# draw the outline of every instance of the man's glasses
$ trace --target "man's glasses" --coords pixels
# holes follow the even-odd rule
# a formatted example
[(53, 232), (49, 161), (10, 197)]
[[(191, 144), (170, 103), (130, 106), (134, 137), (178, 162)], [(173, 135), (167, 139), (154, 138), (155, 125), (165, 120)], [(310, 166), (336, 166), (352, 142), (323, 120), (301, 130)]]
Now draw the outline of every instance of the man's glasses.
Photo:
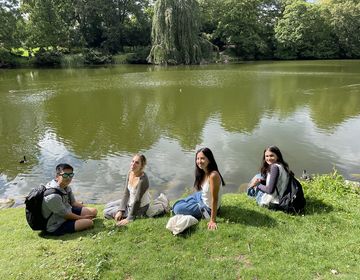
[(61, 176), (64, 178), (73, 178), (74, 177), (74, 173), (62, 173), (60, 174), (61, 173), (57, 174)]

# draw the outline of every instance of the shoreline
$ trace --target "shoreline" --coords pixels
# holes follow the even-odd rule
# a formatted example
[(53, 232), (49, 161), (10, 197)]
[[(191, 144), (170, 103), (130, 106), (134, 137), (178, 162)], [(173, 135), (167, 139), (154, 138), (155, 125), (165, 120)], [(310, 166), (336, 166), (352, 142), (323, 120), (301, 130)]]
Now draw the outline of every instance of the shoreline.
[[(16, 195), (14, 198), (4, 197), (0, 197), (0, 211), (4, 209), (15, 208), (23, 208), (25, 207), (24, 202), (25, 196), (20, 196), (16, 197)], [(232, 195), (241, 194), (246, 192), (247, 184), (249, 183), (244, 183), (240, 185), (239, 186), (239, 191), (237, 192), (226, 192), (223, 194), (228, 194)], [(345, 186), (346, 185), (347, 185), (351, 187), (360, 188), (360, 181), (344, 179)], [(84, 201), (84, 204), (89, 205), (96, 205), (101, 206), (112, 200), (105, 200), (104, 198), (104, 202), (100, 201), (89, 201), (91, 202)], [(315, 176), (319, 177), (328, 175), (330, 174), (319, 174)], [(313, 180), (304, 180), (300, 179), (301, 183), (309, 181), (311, 182)], [(121, 197), (122, 193), (117, 193), (119, 194), (115, 195), (117, 198)], [(77, 195), (75, 196), (80, 196), (81, 198), (81, 195)]]

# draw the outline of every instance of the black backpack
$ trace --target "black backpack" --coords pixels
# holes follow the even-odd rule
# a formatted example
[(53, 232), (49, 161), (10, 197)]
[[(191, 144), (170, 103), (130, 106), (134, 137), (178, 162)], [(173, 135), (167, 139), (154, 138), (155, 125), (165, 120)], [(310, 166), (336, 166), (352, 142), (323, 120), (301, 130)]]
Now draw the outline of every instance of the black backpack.
[(64, 194), (60, 190), (53, 188), (48, 189), (43, 185), (39, 186), (39, 187), (32, 189), (28, 195), (25, 199), (25, 205), (26, 219), (30, 227), (34, 230), (45, 230), (46, 228), (48, 219), (52, 216), (52, 212), (48, 218), (44, 218), (42, 214), (42, 206), (43, 198), (48, 195), (56, 193), (62, 196)]
[(300, 214), (304, 213), (306, 202), (304, 195), (303, 189), (301, 184), (293, 175), (289, 174), (289, 181), (285, 191), (282, 197), (280, 197), (277, 187), (274, 188), (279, 196), (279, 204), (272, 204), (271, 207), (272, 209), (284, 211), (285, 213)]

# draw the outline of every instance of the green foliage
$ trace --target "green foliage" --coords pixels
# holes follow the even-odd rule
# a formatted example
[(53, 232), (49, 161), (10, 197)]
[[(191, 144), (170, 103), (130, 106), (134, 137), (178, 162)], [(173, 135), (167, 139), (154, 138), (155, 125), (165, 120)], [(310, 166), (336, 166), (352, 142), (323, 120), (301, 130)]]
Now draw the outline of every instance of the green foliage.
[(15, 0), (9, 0), (7, 1), (0, 1), (0, 47), (4, 47), (8, 49), (21, 46), (21, 40), (23, 39), (23, 35), (22, 30), (24, 22), (23, 18), (21, 16), (19, 9), (18, 10), (19, 1)]
[[(115, 227), (114, 222), (100, 218), (95, 219), (95, 229), (59, 237), (45, 236), (31, 231), (25, 221), (23, 208), (0, 210), (0, 251), (0, 277), (5, 280), (10, 279), (195, 279), (287, 279), (292, 275), (297, 279), (356, 279), (360, 277), (358, 236), (360, 232), (359, 190), (347, 185), (339, 174), (335, 173), (328, 175), (316, 176), (313, 181), (303, 183), (308, 204), (305, 216), (293, 216), (258, 207), (253, 199), (248, 198), (245, 194), (228, 194), (224, 195), (217, 231), (208, 231), (204, 220), (189, 230), (175, 237), (164, 228), (169, 217), (150, 219), (138, 219), (124, 228)], [(99, 213), (104, 209), (98, 205)]]
[(63, 67), (67, 67), (71, 68), (76, 67), (80, 67), (84, 65), (85, 63), (85, 59), (83, 54), (65, 54), (67, 55), (63, 55), (61, 59), (61, 66)]
[(149, 54), (150, 50), (150, 47), (141, 47), (143, 48), (139, 48), (133, 53), (129, 54), (126, 58), (126, 62), (130, 64), (146, 64), (147, 62), (147, 58)]
[(134, 54), (132, 53), (119, 53), (121, 54), (113, 55), (112, 60), (113, 58), (113, 63), (116, 64), (126, 64), (127, 62), (127, 58), (132, 55)]
[(213, 36), (220, 39), (228, 45), (233, 45), (238, 56), (247, 59), (253, 59), (271, 57), (272, 52), (273, 23), (278, 11), (276, 1), (265, 1), (259, 0), (255, 1), (237, 0), (227, 0), (217, 7), (216, 19), (218, 24)]
[(124, 45), (149, 45), (150, 41), (151, 11), (150, 5), (148, 0), (133, 1), (108, 1), (92, 0), (88, 1), (54, 0), (21, 1), (21, 11), (25, 14), (27, 19), (26, 24), (26, 40), (24, 40), (28, 48), (41, 47), (63, 47), (69, 49), (79, 47), (83, 47), (102, 49), (107, 52), (115, 53), (122, 49)]
[(62, 56), (63, 56), (61, 52), (57, 51), (58, 50), (40, 48), (38, 52), (35, 55), (35, 65), (40, 66), (56, 66), (61, 64)]
[(335, 169), (333, 173), (327, 174), (320, 176), (316, 176), (312, 181), (308, 182), (308, 181), (304, 182), (306, 189), (307, 194), (321, 197), (323, 193), (327, 194), (331, 194), (330, 199), (335, 201), (339, 199), (344, 199), (344, 197), (355, 195), (356, 198), (360, 193), (360, 188), (353, 184), (345, 182), (343, 176), (339, 174)]
[(217, 60), (219, 56), (219, 48), (215, 45), (205, 38), (201, 37), (200, 39), (199, 37), (199, 42), (201, 50), (202, 55), (204, 59), (203, 62), (213, 62)]
[(84, 54), (84, 63), (87, 64), (93, 64), (98, 65), (103, 64), (107, 64), (112, 62), (112, 58), (111, 55), (106, 54), (100, 51), (93, 49), (86, 49), (86, 50)]
[(113, 54), (121, 51), (125, 45), (148, 45), (150, 42), (150, 18), (151, 12), (149, 9), (149, 1), (145, 0), (139, 1), (110, 1), (92, 0), (90, 1), (76, 1), (73, 5), (77, 12), (77, 20), (79, 24), (79, 29), (84, 39), (86, 46), (90, 48), (101, 48)]
[(129, 50), (129, 52), (120, 54), (113, 56), (113, 63), (118, 64), (146, 64), (147, 62), (147, 57), (150, 51), (150, 47), (140, 47), (133, 50)]
[(2, 47), (0, 47), (0, 68), (12, 67), (17, 65), (15, 58), (11, 53), (10, 51)]
[(218, 16), (217, 13), (217, 8), (222, 5), (220, 4), (219, 6), (219, 1), (215, 0), (199, 0), (198, 3), (199, 3), (200, 15), (200, 28), (202, 32), (209, 35), (213, 33), (216, 29), (217, 25), (216, 21)]
[(200, 0), (202, 30), (211, 41), (222, 49), (231, 46), (238, 56), (244, 59), (278, 58), (283, 59), (337, 58), (341, 57), (348, 58), (357, 58), (360, 44), (360, 35), (357, 31), (360, 27), (359, 10), (360, 2), (352, 0), (333, 0), (313, 1), (297, 0), (293, 1), (281, 0), (257, 0), (253, 1), (239, 0), (226, 0), (222, 1), (208, 0)]
[(277, 53), (277, 57), (281, 58), (290, 59), (299, 58), (303, 59), (318, 58), (329, 58), (334, 57), (337, 51), (330, 28), (322, 14), (321, 6), (308, 3), (304, 0), (295, 0), (286, 5), (281, 19), (279, 19), (275, 28), (275, 37), (278, 43)]
[(199, 14), (199, 8), (198, 3), (194, 0), (160, 0), (155, 3), (152, 31), (152, 47), (148, 59), (149, 63), (158, 64), (199, 64), (203, 58), (207, 59), (202, 52), (202, 47), (206, 50), (206, 45), (200, 41), (206, 40), (199, 37), (199, 24), (198, 20)]
[[(34, 0), (28, 1), (8, 0), (0, 2), (0, 46), (10, 50), (22, 47), (28, 50), (40, 47), (67, 50), (70, 54), (75, 49), (96, 49), (106, 53), (115, 54), (123, 52), (125, 47), (149, 46), (152, 40), (152, 47), (148, 61), (157, 64), (195, 64), (213, 60), (219, 48), (222, 51), (230, 47), (240, 59), (303, 59), (360, 58), (360, 4), (358, 0), (320, 0), (316, 1), (296, 0), (221, 0), (166, 0), (152, 1), (148, 0), (130, 1), (113, 0), (109, 1), (95, 0)], [(134, 54), (129, 60), (136, 63), (144, 62), (141, 54)]]
[(1, 47), (0, 48), (0, 68), (22, 67), (26, 67), (30, 66), (34, 64), (34, 60), (33, 58), (25, 57), (22, 56), (23, 52), (23, 50), (19, 49), (8, 50), (8, 49)]
[(339, 47), (339, 53), (340, 57), (345, 58), (360, 58), (360, 16), (360, 2), (356, 0), (344, 0), (338, 1), (332, 0), (327, 2), (322, 5), (329, 11), (326, 15), (327, 22), (329, 23), (336, 37), (337, 43)]
[(71, 47), (74, 39), (75, 25), (75, 16), (71, 0), (35, 0), (33, 1), (25, 1), (22, 7), (23, 11), (28, 15), (27, 30), (27, 43), (28, 47), (41, 47), (45, 48), (50, 47), (56, 48), (59, 47)]

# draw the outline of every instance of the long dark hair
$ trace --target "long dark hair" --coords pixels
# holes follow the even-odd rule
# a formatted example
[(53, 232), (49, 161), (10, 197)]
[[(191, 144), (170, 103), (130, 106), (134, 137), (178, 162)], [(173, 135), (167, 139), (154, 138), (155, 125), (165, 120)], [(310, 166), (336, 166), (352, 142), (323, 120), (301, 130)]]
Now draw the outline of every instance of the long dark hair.
[(277, 163), (281, 164), (284, 168), (286, 171), (288, 173), (293, 175), (293, 173), (289, 168), (289, 167), (288, 163), (284, 161), (282, 154), (280, 150), (277, 146), (269, 146), (264, 150), (261, 165), (260, 172), (262, 176), (266, 177), (266, 175), (270, 170), (270, 166), (265, 160), (265, 152), (268, 151), (272, 152), (272, 153), (276, 154), (277, 158)]
[(201, 183), (202, 183), (205, 176), (205, 172), (197, 166), (196, 161), (196, 160), (198, 153), (202, 152), (206, 157), (209, 161), (209, 163), (207, 167), (207, 170), (210, 174), (212, 171), (216, 171), (219, 173), (222, 183), (223, 186), (225, 186), (225, 182), (220, 172), (219, 172), (217, 164), (215, 160), (212, 152), (209, 148), (205, 147), (200, 149), (196, 152), (195, 159), (195, 179), (194, 186), (197, 191), (201, 190)]

